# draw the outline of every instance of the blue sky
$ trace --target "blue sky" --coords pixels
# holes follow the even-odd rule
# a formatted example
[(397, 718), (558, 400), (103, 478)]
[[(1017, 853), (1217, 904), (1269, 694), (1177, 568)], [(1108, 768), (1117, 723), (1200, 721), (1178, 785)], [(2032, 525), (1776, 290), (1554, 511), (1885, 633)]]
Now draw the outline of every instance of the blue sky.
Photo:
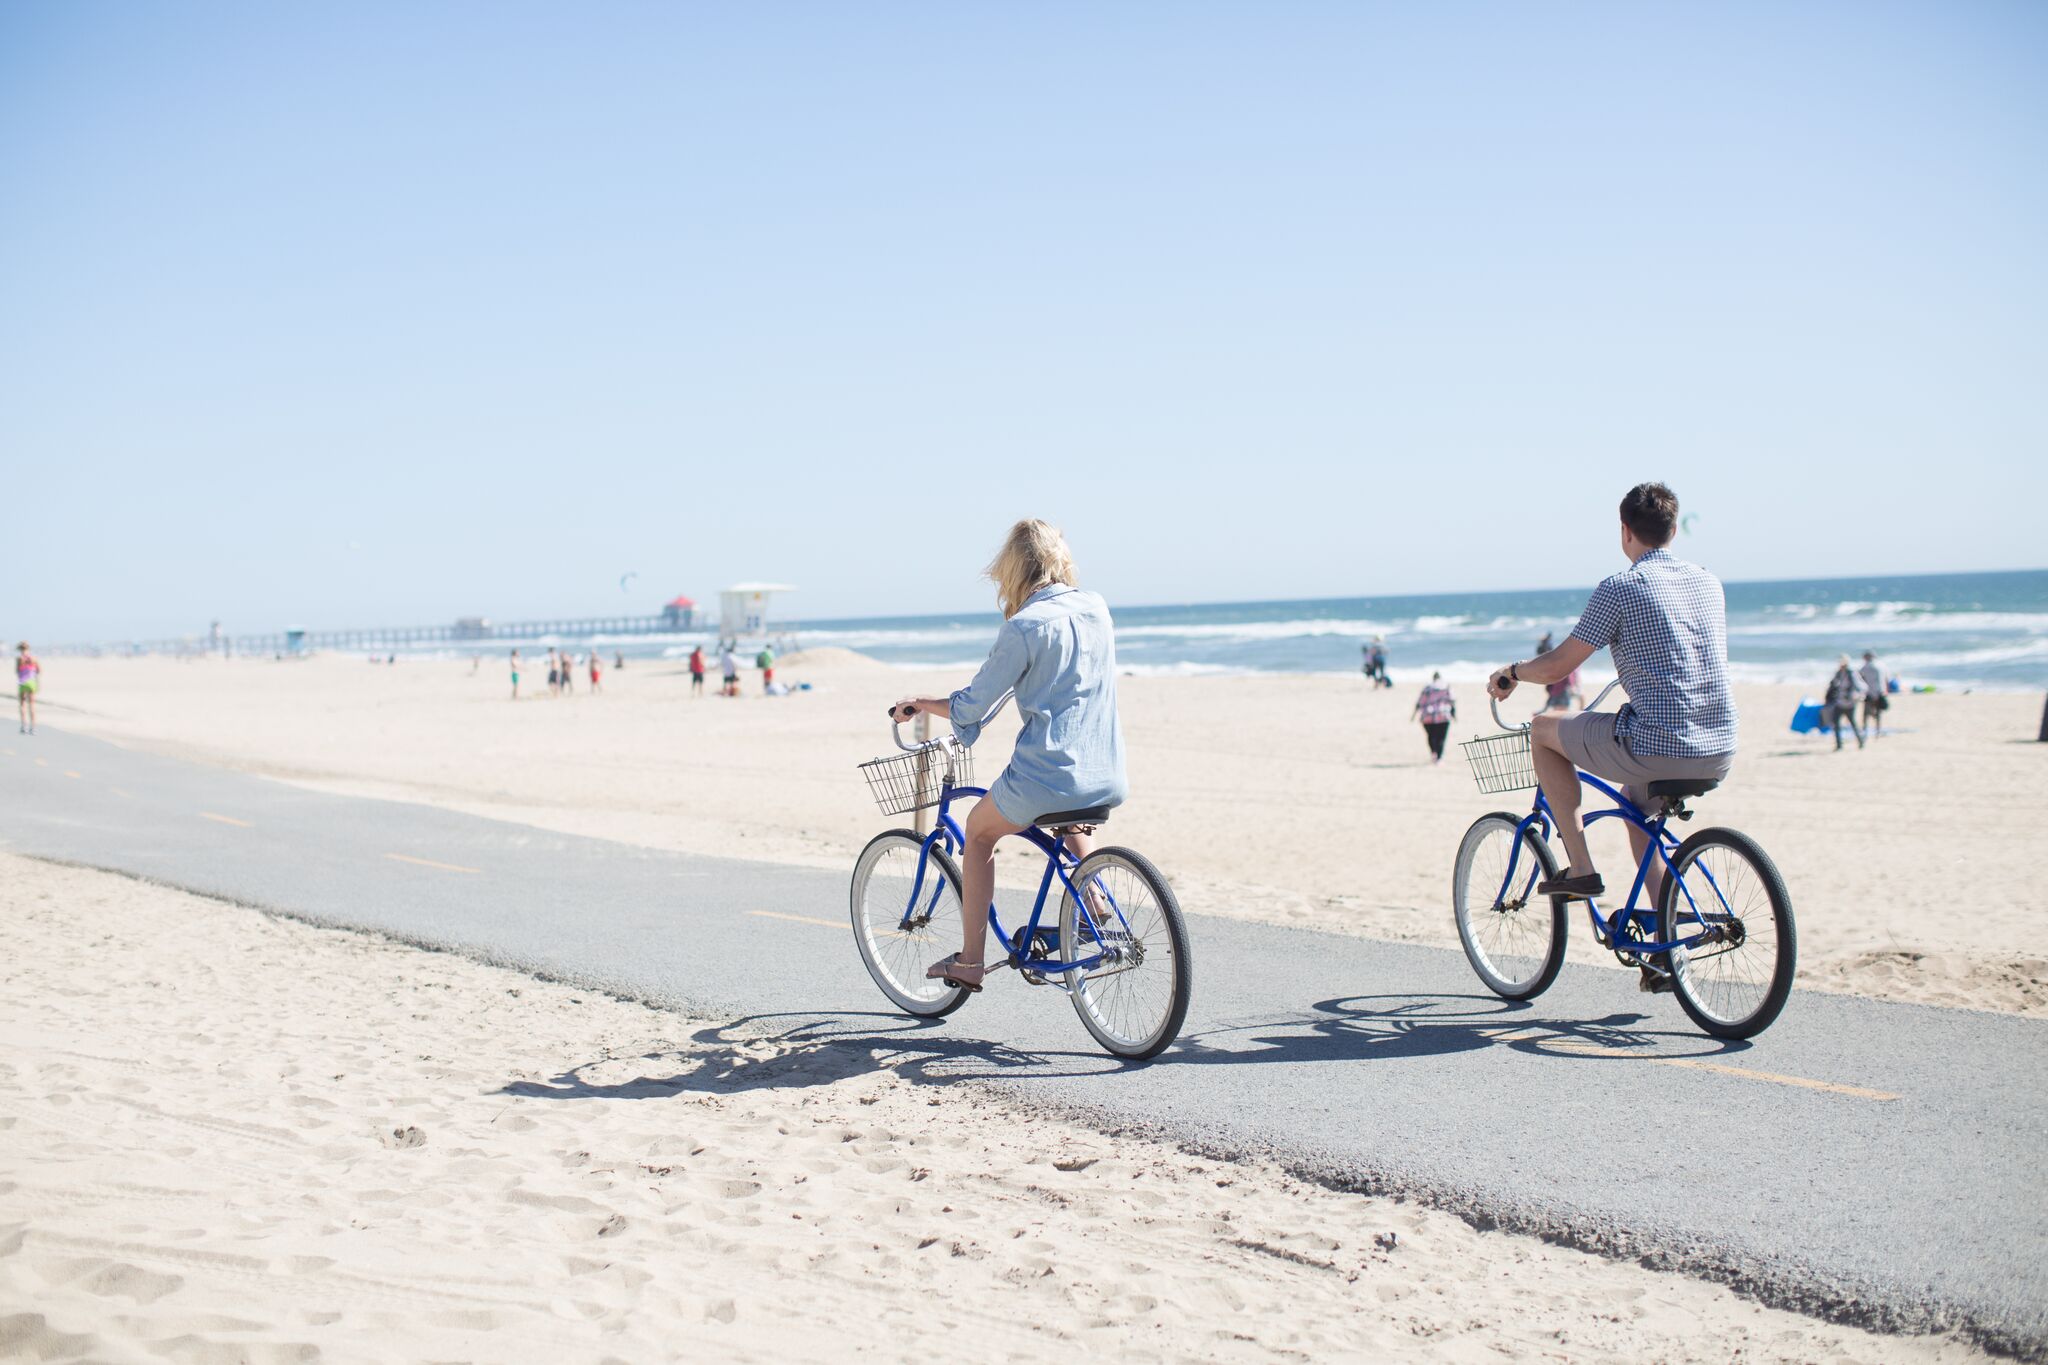
[(1730, 579), (2040, 566), (2048, 458), (2048, 7), (2031, 4), (336, 5), (12, 3), (0, 12), (0, 454), (9, 529), (0, 632), (48, 640), (244, 629), (634, 610), (747, 577), (796, 582), (803, 616), (972, 609), (990, 600), (975, 574), (1012, 518), (1042, 514), (1067, 527), (1089, 584), (1136, 603), (1587, 583), (1614, 563), (1613, 503), (1637, 478), (1665, 477), (1700, 516), (1689, 550)]

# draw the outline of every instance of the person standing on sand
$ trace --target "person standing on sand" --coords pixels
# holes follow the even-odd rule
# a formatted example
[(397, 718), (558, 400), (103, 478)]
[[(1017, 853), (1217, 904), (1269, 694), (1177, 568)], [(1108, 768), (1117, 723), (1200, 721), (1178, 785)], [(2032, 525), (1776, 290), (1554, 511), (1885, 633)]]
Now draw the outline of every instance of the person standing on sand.
[(738, 678), (738, 666), (735, 651), (736, 642), (728, 641), (721, 645), (722, 695), (732, 697), (739, 695)]
[[(1004, 619), (989, 657), (970, 684), (947, 697), (905, 699), (889, 709), (898, 723), (924, 712), (949, 720), (960, 742), (973, 746), (993, 712), (1013, 693), (1023, 722), (1010, 762), (970, 813), (965, 829), (963, 906), (988, 907), (993, 899), (997, 841), (1056, 815), (1121, 804), (1128, 792), (1117, 703), (1113, 625), (1103, 598), (1077, 589), (1073, 559), (1061, 532), (1041, 520), (1017, 521), (985, 573), (995, 582)], [(963, 949), (931, 965), (926, 976), (979, 992), (986, 973), (983, 956), (989, 916), (963, 912)], [(1092, 852), (1093, 839), (1075, 829), (1064, 836), (1067, 847), (1080, 859)]]
[(693, 646), (688, 663), (691, 679), (691, 692), (693, 696), (701, 696), (704, 689), (706, 665), (701, 645)]
[(550, 648), (548, 655), (548, 685), (551, 697), (559, 695), (560, 679), (557, 652), (554, 648)]
[(1872, 651), (1866, 650), (1862, 656), (1863, 662), (1857, 673), (1864, 688), (1863, 713), (1865, 726), (1872, 740), (1881, 735), (1882, 715), (1889, 706), (1884, 670), (1876, 660)]
[(1843, 750), (1842, 723), (1847, 720), (1860, 750), (1865, 747), (1865, 736), (1857, 720), (1857, 708), (1863, 692), (1862, 682), (1852, 670), (1849, 657), (1843, 654), (1838, 660), (1838, 666), (1827, 687), (1821, 719), (1822, 729), (1833, 728), (1836, 752)]
[(773, 682), (773, 677), (775, 658), (772, 647), (765, 645), (757, 656), (756, 664), (762, 673), (764, 696)]
[(18, 642), (16, 664), (17, 678), (18, 716), (20, 724), (20, 733), (30, 735), (35, 733), (35, 699), (40, 686), (40, 664), (30, 651), (27, 641)]
[(1419, 718), (1424, 728), (1434, 764), (1442, 763), (1450, 723), (1456, 716), (1455, 701), (1449, 689), (1443, 685), (1441, 672), (1433, 672), (1429, 683), (1422, 689), (1412, 713), (1412, 718)]
[(560, 682), (562, 695), (573, 695), (573, 684), (575, 657), (572, 651), (565, 649), (561, 651), (560, 664)]
[(520, 677), (520, 657), (518, 649), (512, 648), (510, 654), (511, 700), (517, 701)]
[[(1545, 655), (1498, 670), (1489, 682), (1489, 695), (1504, 701), (1522, 681), (1545, 685), (1569, 677), (1599, 648), (1608, 648), (1630, 700), (1616, 713), (1586, 711), (1567, 717), (1539, 713), (1531, 724), (1534, 768), (1570, 859), (1565, 871), (1535, 888), (1540, 896), (1587, 900), (1605, 895), (1604, 883), (1593, 863), (1580, 814), (1579, 769), (1624, 784), (1624, 794), (1641, 809), (1651, 809), (1650, 783), (1668, 780), (1722, 781), (1735, 758), (1738, 717), (1728, 676), (1724, 590), (1716, 577), (1666, 550), (1679, 527), (1678, 500), (1662, 483), (1643, 483), (1630, 490), (1620, 502), (1620, 546), (1631, 565), (1599, 583), (1565, 642)], [(1660, 953), (1644, 967), (1639, 989), (1654, 992), (1672, 989), (1668, 963)], [(1663, 882), (1662, 865), (1652, 862), (1644, 884), (1649, 904), (1657, 905)], [(1648, 836), (1631, 824), (1629, 841), (1638, 861), (1644, 856)]]
[(588, 658), (588, 673), (591, 694), (595, 695), (601, 692), (601, 663), (599, 655), (593, 647)]

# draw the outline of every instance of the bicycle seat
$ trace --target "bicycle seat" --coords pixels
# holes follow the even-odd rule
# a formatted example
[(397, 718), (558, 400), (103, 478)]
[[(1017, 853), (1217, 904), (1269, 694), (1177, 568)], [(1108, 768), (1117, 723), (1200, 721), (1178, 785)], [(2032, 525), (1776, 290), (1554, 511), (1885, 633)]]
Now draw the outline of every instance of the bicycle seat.
[(1073, 825), (1099, 825), (1106, 822), (1112, 807), (1105, 805), (1069, 811), (1052, 813), (1037, 817), (1032, 823), (1038, 827), (1049, 828)]
[(1718, 779), (1676, 779), (1651, 782), (1648, 786), (1648, 795), (1654, 799), (1678, 800), (1703, 795), (1715, 789), (1719, 784)]

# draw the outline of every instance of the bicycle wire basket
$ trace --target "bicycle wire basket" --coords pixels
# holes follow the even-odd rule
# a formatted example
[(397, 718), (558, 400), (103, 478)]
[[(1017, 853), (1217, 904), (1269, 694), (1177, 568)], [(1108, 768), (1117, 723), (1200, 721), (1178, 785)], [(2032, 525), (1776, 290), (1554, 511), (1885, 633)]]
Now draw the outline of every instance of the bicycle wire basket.
[(1472, 769), (1474, 778), (1481, 793), (1498, 793), (1536, 788), (1539, 784), (1535, 775), (1530, 731), (1526, 729), (1478, 738), (1461, 743)]
[(899, 815), (938, 805), (943, 786), (971, 785), (973, 777), (972, 753), (954, 737), (946, 736), (914, 751), (886, 755), (858, 765), (883, 815)]

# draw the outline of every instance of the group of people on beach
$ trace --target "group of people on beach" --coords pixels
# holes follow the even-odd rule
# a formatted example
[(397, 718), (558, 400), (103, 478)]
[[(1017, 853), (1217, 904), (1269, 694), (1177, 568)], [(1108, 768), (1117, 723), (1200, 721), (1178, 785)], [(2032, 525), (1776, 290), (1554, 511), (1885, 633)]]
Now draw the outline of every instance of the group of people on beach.
[[(737, 652), (738, 640), (721, 639), (718, 646), (722, 685), (719, 696), (736, 697), (741, 695), (739, 680), (740, 668)], [(787, 685), (777, 685), (774, 675), (776, 656), (772, 645), (765, 644), (755, 657), (754, 666), (761, 672), (763, 695), (777, 695), (787, 692)], [(688, 665), (691, 678), (691, 692), (693, 696), (703, 695), (706, 679), (706, 661), (703, 648), (700, 644), (692, 649)]]
[[(587, 667), (589, 689), (592, 694), (602, 693), (603, 662), (595, 647), (582, 659), (567, 649), (550, 648), (548, 652), (547, 684), (550, 696), (559, 697), (573, 694), (578, 663)], [(519, 650), (515, 647), (510, 652), (511, 699), (519, 700), (522, 662)], [(616, 667), (624, 668), (624, 659), (622, 653), (616, 657)]]
[[(1844, 749), (1842, 728), (1845, 722), (1853, 733), (1858, 749), (1865, 747), (1867, 726), (1871, 739), (1881, 736), (1883, 714), (1890, 706), (1888, 691), (1897, 689), (1871, 651), (1865, 650), (1860, 668), (1853, 669), (1848, 655), (1839, 656), (1837, 667), (1828, 684), (1820, 718), (1820, 729), (1833, 731), (1836, 751)], [(1862, 724), (1856, 717), (1860, 705)]]

